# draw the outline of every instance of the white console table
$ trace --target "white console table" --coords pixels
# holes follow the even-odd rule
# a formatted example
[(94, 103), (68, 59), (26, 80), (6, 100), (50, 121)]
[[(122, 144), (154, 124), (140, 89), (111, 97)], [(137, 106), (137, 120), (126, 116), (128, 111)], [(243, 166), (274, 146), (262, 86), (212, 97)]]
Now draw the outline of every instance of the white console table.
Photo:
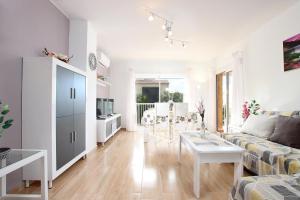
[(103, 146), (105, 142), (114, 135), (121, 129), (121, 114), (115, 114), (111, 116), (110, 116), (105, 119), (97, 119), (97, 141), (98, 143), (102, 143)]
[[(27, 200), (31, 199), (44, 200), (48, 200), (48, 190), (47, 183), (48, 179), (47, 166), (47, 150), (21, 150), (11, 149), (8, 153), (6, 158), (1, 160), (0, 171), (0, 199), (9, 199), (7, 200), (16, 199), (20, 199)], [(14, 171), (32, 163), (38, 160), (41, 164), (41, 194), (7, 194), (6, 189), (6, 175)]]

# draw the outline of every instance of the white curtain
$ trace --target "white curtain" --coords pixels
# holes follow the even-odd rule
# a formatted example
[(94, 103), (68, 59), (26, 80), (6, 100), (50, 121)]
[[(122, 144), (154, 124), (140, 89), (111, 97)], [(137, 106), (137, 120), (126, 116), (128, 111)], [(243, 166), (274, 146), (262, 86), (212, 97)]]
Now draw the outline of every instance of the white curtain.
[(208, 79), (205, 85), (205, 86), (207, 89), (206, 95), (204, 97), (204, 103), (206, 108), (205, 115), (205, 122), (207, 127), (209, 131), (215, 131), (216, 129), (216, 71), (215, 67), (210, 67), (210, 69), (208, 71)]
[(232, 100), (232, 125), (240, 125), (243, 123), (242, 114), (242, 106), (245, 100), (245, 77), (244, 73), (243, 56), (243, 52), (237, 52), (233, 54), (233, 62), (232, 75), (233, 81), (232, 85), (233, 90), (232, 95), (233, 95)]
[[(134, 71), (131, 68), (129, 71), (129, 75), (128, 77), (129, 79), (127, 87), (128, 94), (127, 92), (126, 107), (126, 130), (129, 131), (136, 131), (137, 125), (137, 120), (136, 101), (136, 89), (135, 80), (136, 80)], [(125, 87), (124, 89), (126, 89)]]

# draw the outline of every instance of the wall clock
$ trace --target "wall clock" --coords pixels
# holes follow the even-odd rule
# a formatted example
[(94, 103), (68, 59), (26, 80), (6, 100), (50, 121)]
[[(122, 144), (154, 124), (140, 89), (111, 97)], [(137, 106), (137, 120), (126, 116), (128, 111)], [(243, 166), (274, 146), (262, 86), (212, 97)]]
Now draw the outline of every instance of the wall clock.
[(95, 53), (90, 53), (89, 56), (89, 66), (92, 71), (96, 69), (97, 67), (97, 59)]

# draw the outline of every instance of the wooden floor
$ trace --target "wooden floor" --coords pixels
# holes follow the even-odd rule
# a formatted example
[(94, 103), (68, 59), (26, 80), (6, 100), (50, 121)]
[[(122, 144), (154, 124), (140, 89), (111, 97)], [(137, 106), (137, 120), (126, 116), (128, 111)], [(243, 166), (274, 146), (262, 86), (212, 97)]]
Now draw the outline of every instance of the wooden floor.
[[(144, 144), (143, 139), (143, 135), (139, 133), (131, 133), (122, 131), (115, 136), (103, 147), (99, 147), (88, 155), (87, 159), (79, 161), (62, 175), (54, 181), (53, 187), (49, 192), (49, 199), (56, 200), (97, 200), (158, 199), (162, 200), (181, 199), (195, 199), (192, 188), (193, 162), (191, 154), (184, 148), (182, 158), (182, 164), (177, 163), (177, 144), (169, 144), (167, 140), (152, 138), (150, 142)], [(201, 166), (201, 199), (218, 200), (228, 199), (228, 195), (231, 189), (233, 181), (233, 164), (205, 164)], [(28, 189), (20, 188), (17, 192), (35, 193), (40, 190), (38, 184), (34, 184)]]

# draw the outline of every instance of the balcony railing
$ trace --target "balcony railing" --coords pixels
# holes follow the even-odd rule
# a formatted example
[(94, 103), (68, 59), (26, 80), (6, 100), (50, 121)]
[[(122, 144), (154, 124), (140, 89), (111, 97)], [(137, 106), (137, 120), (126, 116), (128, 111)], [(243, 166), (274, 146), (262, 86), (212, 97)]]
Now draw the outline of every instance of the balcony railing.
[(141, 124), (141, 120), (144, 112), (145, 111), (151, 108), (154, 108), (155, 107), (155, 103), (136, 103), (137, 109), (137, 123), (140, 124)]

